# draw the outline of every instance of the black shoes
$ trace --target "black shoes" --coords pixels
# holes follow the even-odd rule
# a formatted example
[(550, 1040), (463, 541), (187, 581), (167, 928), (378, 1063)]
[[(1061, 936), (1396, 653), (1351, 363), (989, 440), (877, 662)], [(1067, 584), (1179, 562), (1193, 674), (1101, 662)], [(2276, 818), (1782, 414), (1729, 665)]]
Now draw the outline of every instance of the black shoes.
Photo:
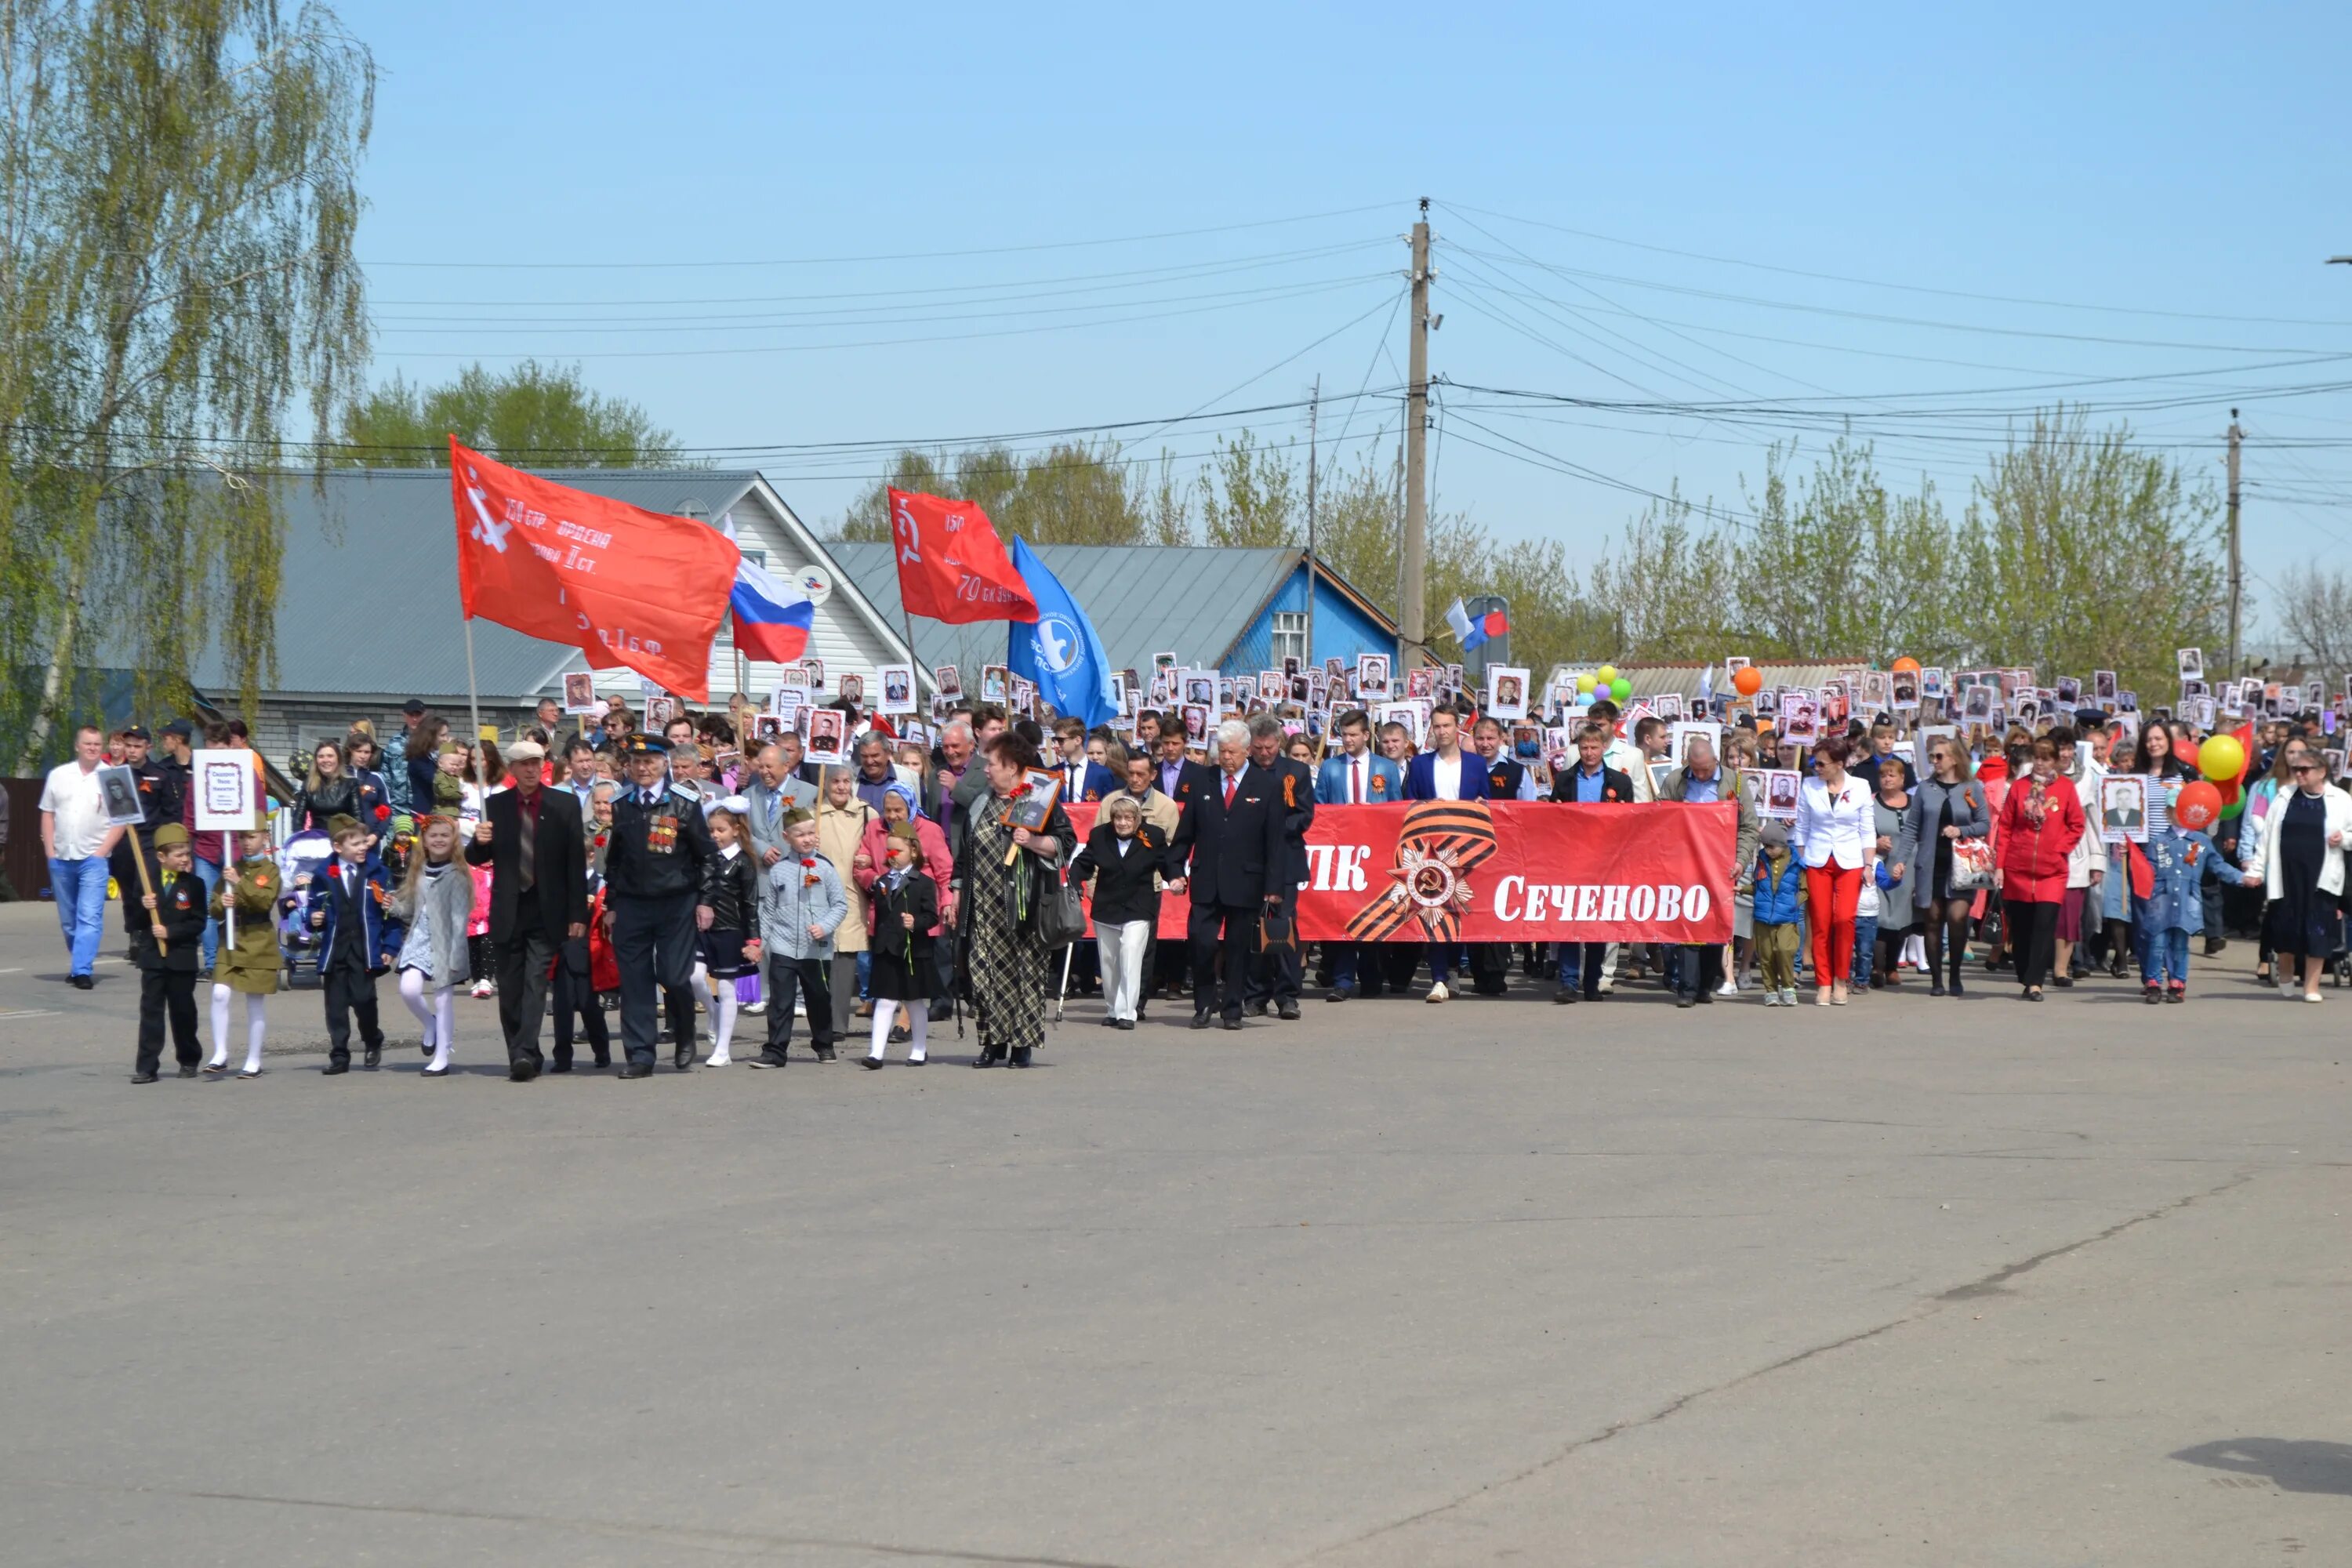
[(1555, 1005), (1573, 1005), (1580, 1000), (1578, 990), (1574, 986), (1561, 985), (1557, 988), (1553, 998)]
[(1937, 974), (1931, 978), (1930, 988), (1930, 997), (1942, 997), (1947, 994), (1945, 983), (1941, 975)]
[(1268, 1013), (1271, 1004), (1266, 1001), (1260, 1000), (1248, 1003), (1245, 1007), (1245, 1011), (1249, 1016), (1265, 1016)]
[(1711, 1005), (1715, 999), (1715, 992), (1703, 988), (1697, 992), (1697, 1002), (1701, 1005)]
[(1351, 987), (1339, 986), (1332, 989), (1327, 995), (1325, 1001), (1334, 1003), (1343, 1002), (1352, 999), (1355, 994)]
[(992, 1046), (984, 1047), (972, 1063), (973, 1068), (987, 1068), (995, 1067), (1003, 1060), (1003, 1052), (998, 1047)]
[(350, 1065), (347, 1059), (339, 1061), (331, 1060), (323, 1070), (323, 1076), (332, 1076), (346, 1073), (350, 1070)]
[(551, 1074), (568, 1074), (573, 1071), (572, 1061), (566, 1059), (551, 1061), (546, 1070)]
[(1676, 1007), (1681, 1008), (1690, 1008), (1696, 1005), (1697, 997), (1695, 993), (1687, 991), (1678, 992), (1676, 998)]
[(365, 1047), (363, 1054), (363, 1066), (370, 1070), (377, 1069), (381, 1063), (382, 1048), (380, 1045)]
[(787, 1065), (787, 1056), (782, 1050), (764, 1051), (751, 1060), (748, 1065), (754, 1068), (782, 1068)]
[(883, 1058), (870, 1055), (861, 1059), (861, 1066), (869, 1070), (877, 1070), (884, 1066)]
[(1194, 1030), (1205, 1030), (1211, 1026), (1212, 1015), (1205, 1011), (1199, 1011), (1194, 1014), (1190, 1027)]
[(675, 1069), (681, 1071), (689, 1070), (693, 1064), (695, 1056), (695, 1047), (691, 1042), (680, 1045), (675, 1049), (673, 1058)]
[[(88, 974), (71, 974), (68, 981), (73, 987), (86, 991), (94, 989), (94, 976)], [(151, 1079), (144, 1081), (152, 1081)]]
[(1241, 1030), (1244, 1026), (1244, 1022), (1242, 1017), (1238, 1016), (1227, 1016), (1223, 1020), (1222, 1026), (1224, 1029), (1234, 1031)]
[(199, 1077), (199, 1066), (195, 1063), (180, 1063), (177, 1076), (183, 1079), (194, 1079)]
[(835, 1048), (829, 1046), (815, 1046), (814, 1049), (814, 1059), (821, 1063), (832, 1062), (837, 1059)]
[(1284, 998), (1276, 1003), (1276, 1013), (1281, 1019), (1295, 1021), (1300, 1018), (1300, 1008), (1297, 999)]
[(1014, 1068), (1029, 1068), (1032, 1065), (1032, 1048), (1027, 1047), (1013, 1047), (1010, 1055), (1009, 1067)]
[(155, 1070), (148, 1069), (135, 1072), (130, 1081), (134, 1084), (151, 1084), (157, 1081), (159, 1075)]
[(652, 1076), (654, 1069), (651, 1064), (627, 1063), (621, 1068), (616, 1077), (623, 1079), (646, 1079)]
[(510, 1062), (509, 1079), (514, 1082), (522, 1083), (532, 1081), (540, 1075), (541, 1069), (538, 1064), (526, 1058)]
[(2147, 1005), (2158, 1005), (2162, 1000), (2161, 988), (2153, 983), (2144, 986), (2144, 1002)]
[(437, 1068), (429, 1066), (422, 1069), (420, 1076), (426, 1079), (439, 1079), (450, 1076), (453, 1069), (446, 1066)]
[(1136, 1026), (1136, 1021), (1132, 1019), (1113, 1020), (1114, 1026), (1122, 1030), (1132, 1031)]

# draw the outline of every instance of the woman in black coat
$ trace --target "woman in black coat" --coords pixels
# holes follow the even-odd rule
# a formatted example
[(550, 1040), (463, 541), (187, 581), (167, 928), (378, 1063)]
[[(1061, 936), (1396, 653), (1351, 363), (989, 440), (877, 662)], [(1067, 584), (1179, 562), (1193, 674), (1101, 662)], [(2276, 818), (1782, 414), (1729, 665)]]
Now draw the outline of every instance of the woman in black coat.
[(1068, 869), (1072, 883), (1093, 879), (1092, 915), (1098, 943), (1107, 1005), (1104, 1026), (1132, 1030), (1137, 1021), (1145, 951), (1155, 929), (1160, 903), (1159, 875), (1167, 844), (1161, 831), (1142, 820), (1140, 806), (1131, 795), (1114, 796)]

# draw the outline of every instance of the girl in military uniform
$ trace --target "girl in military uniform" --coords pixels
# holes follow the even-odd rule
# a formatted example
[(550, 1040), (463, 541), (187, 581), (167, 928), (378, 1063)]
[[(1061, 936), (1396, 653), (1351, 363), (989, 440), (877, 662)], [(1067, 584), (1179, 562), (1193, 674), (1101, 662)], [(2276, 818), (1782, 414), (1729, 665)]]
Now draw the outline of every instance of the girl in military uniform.
[(282, 960), (274, 919), (283, 879), (271, 856), (271, 837), (267, 828), (248, 828), (238, 835), (239, 858), (224, 868), (213, 905), (235, 929), (225, 932), (217, 949), (210, 1002), (213, 1052), (203, 1071), (215, 1076), (226, 1071), (233, 995), (243, 995), (247, 1050), (238, 1079), (258, 1078), (262, 1071), (266, 999), (278, 989)]

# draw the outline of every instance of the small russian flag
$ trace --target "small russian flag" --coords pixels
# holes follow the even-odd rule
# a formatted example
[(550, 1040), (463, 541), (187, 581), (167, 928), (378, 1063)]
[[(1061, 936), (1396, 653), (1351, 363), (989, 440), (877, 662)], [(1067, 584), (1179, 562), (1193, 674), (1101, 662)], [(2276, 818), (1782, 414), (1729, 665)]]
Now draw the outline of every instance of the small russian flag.
[[(734, 620), (734, 644), (749, 658), (775, 663), (796, 662), (803, 657), (813, 628), (814, 606), (806, 593), (797, 585), (780, 579), (747, 559), (740, 560), (730, 597), (730, 609)], [(718, 529), (731, 541), (737, 536), (730, 511), (721, 517)]]
[(1506, 635), (1509, 630), (1507, 614), (1500, 610), (1492, 611), (1475, 621), (1468, 615), (1463, 599), (1457, 598), (1446, 612), (1445, 618), (1448, 626), (1466, 651), (1479, 647), (1491, 637)]

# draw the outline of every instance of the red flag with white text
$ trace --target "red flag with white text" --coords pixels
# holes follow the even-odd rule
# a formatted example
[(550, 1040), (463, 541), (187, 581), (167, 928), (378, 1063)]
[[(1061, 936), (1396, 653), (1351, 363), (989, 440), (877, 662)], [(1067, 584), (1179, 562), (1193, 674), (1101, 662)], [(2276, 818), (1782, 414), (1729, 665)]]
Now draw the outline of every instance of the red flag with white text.
[(913, 614), (952, 624), (993, 620), (1035, 623), (1039, 615), (1035, 602), (985, 513), (977, 504), (890, 489), (888, 494), (894, 552), (904, 605)]
[(728, 607), (740, 552), (719, 531), (691, 518), (656, 513), (549, 481), (502, 465), (461, 446), (449, 441), (462, 611), (548, 641), (581, 647), (592, 668), (628, 667), (690, 701), (708, 701), (709, 649)]

